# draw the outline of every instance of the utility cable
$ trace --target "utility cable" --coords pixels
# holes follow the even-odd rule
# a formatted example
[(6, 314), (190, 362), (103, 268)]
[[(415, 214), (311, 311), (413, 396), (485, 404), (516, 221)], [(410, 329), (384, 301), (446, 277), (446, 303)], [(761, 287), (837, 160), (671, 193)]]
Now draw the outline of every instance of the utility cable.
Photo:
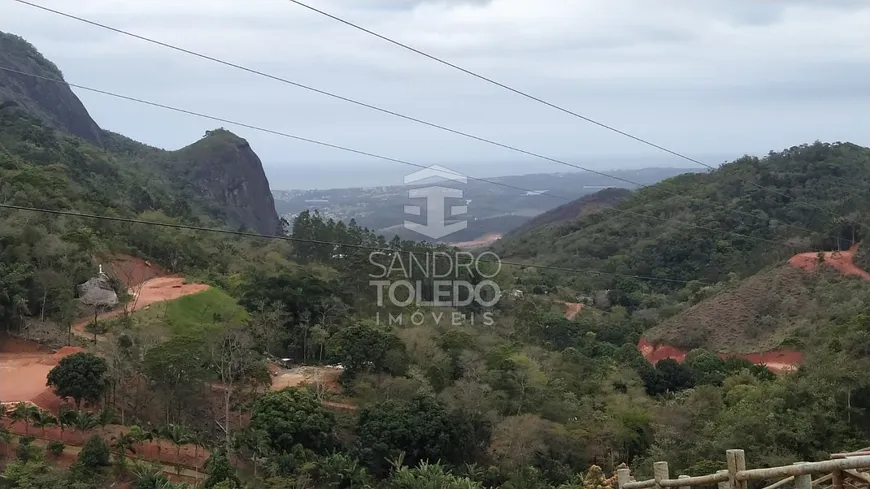
[[(602, 128), (682, 159), (705, 167), (715, 171), (715, 167), (689, 156), (627, 132), (551, 102), (478, 73), (404, 43), (388, 37), (360, 25), (297, 0), (287, 0), (292, 3), (390, 43), (439, 63), (506, 90)], [(840, 217), (833, 212), (811, 203), (786, 194), (779, 191), (736, 176), (736, 179), (760, 189), (767, 190), (789, 199), (815, 208), (836, 217)], [(15, 0), (24, 3), (29, 3), (22, 0)]]
[[(6, 67), (0, 66), (0, 71), (4, 71), (32, 77), (108, 96), (198, 117), (212, 120), (309, 143), (379, 159), (423, 169), (427, 166), (399, 159), (388, 157), (343, 146), (294, 135), (284, 132), (214, 116), (138, 98), (72, 83), (63, 80), (25, 72)], [(631, 215), (636, 217), (652, 219), (664, 222), (671, 222), (691, 228), (717, 233), (723, 233), (747, 239), (760, 241), (782, 247), (783, 242), (731, 231), (726, 231), (663, 217), (636, 212), (615, 207), (609, 210), (614, 213)], [(527, 192), (533, 192), (531, 190), (499, 182), (473, 177), (465, 177), (470, 179)], [(550, 194), (543, 194), (569, 202), (576, 200), (567, 197)], [(636, 186), (641, 184), (628, 181)], [(757, 216), (749, 214), (752, 218)]]

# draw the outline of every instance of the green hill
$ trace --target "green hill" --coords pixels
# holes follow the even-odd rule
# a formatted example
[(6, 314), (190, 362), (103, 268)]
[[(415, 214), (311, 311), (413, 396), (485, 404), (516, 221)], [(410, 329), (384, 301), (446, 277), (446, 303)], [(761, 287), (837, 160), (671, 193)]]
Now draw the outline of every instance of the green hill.
[(665, 280), (716, 282), (727, 279), (731, 272), (746, 277), (799, 251), (836, 247), (837, 236), (846, 247), (853, 236), (863, 237), (870, 222), (870, 149), (848, 143), (817, 143), (792, 148), (760, 158), (746, 156), (709, 173), (680, 175), (634, 193), (613, 209), (579, 217), (573, 221), (533, 230), (498, 243), (494, 250), (503, 258), (627, 275), (645, 276), (663, 280), (644, 281), (573, 273), (570, 280), (576, 288), (588, 291), (617, 288), (629, 294), (640, 289), (667, 292), (682, 288), (683, 284)]
[(11, 154), (20, 156), (29, 163), (50, 164), (60, 161), (73, 163), (71, 178), (78, 184), (89, 178), (98, 188), (87, 187), (88, 192), (111, 192), (100, 205), (104, 207), (125, 200), (134, 211), (161, 210), (178, 217), (205, 217), (236, 229), (245, 228), (266, 234), (275, 234), (280, 225), (268, 183), (259, 159), (245, 140), (223, 129), (206, 132), (202, 139), (177, 151), (167, 151), (152, 147), (100, 128), (68, 86), (51, 80), (64, 80), (61, 71), (21, 37), (0, 32), (0, 66), (43, 78), (0, 70), (0, 108), (4, 122), (0, 139)]
[[(98, 127), (74, 93), (66, 85), (0, 70), (0, 204), (233, 229), (245, 229), (272, 235), (281, 227), (260, 161), (245, 140), (223, 129), (208, 131), (201, 139), (177, 151), (161, 150)], [(222, 273), (241, 266), (236, 245), (226, 241), (226, 237), (139, 225), (0, 209), (0, 320), (20, 325), (29, 317), (67, 321), (75, 285), (89, 279), (95, 273), (92, 257), (120, 251), (153, 260), (171, 270), (203, 274)], [(0, 66), (53, 79), (62, 79), (61, 71), (22, 38), (0, 32)]]
[(631, 190), (619, 188), (608, 188), (565, 204), (537, 216), (515, 229), (506, 234), (507, 237), (522, 235), (542, 226), (553, 225), (563, 222), (570, 222), (582, 216), (597, 213), (616, 205), (631, 194)]

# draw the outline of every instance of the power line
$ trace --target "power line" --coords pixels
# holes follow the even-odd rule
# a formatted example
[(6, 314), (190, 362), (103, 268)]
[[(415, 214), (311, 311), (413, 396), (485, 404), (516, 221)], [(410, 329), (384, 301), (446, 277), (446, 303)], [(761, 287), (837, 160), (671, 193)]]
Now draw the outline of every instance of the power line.
[[(717, 169), (706, 163), (650, 141), (566, 108), (500, 82), (413, 47), (407, 44), (393, 39), (352, 22), (297, 0), (287, 0), (297, 5), (373, 36), (449, 67), (526, 98), (542, 104), (579, 119), (659, 150), (685, 160), (705, 167), (712, 170)], [(756, 187), (770, 191), (799, 203), (803, 203), (834, 216), (838, 216), (833, 212), (811, 203), (783, 193), (769, 187), (763, 186), (736, 176), (738, 180)], [(22, 0), (15, 0), (24, 3), (29, 3)]]
[[(25, 5), (124, 35), (203, 59), (287, 84), (372, 110), (434, 128), (532, 157), (574, 168), (643, 188), (649, 186), (620, 177), (530, 151), (434, 123), (330, 92), (261, 71), (144, 36), (78, 16), (47, 7), (25, 0), (13, 0), (19, 3)], [(639, 140), (658, 148), (682, 157), (713, 170), (712, 166), (703, 163), (618, 130), (611, 128), (613, 130), (628, 137)], [(783, 223), (786, 225), (812, 234), (814, 231), (794, 225)], [(758, 216), (734, 209), (733, 212), (754, 218)], [(764, 187), (737, 177), (737, 179), (763, 189)], [(834, 215), (829, 211), (805, 202), (806, 204)], [(772, 190), (782, 196), (801, 202), (782, 193)], [(682, 194), (662, 190), (672, 195)], [(317, 10), (318, 12), (328, 15), (324, 12)], [(297, 1), (300, 5), (307, 6)]]
[(482, 137), (410, 116), (398, 112), (307, 85), (228, 61), (140, 35), (131, 32), (43, 6), (24, 0), (13, 0), (19, 3), (82, 22), (193, 56), (287, 84), (372, 110), (427, 126), (529, 156), (586, 171), (627, 183), (639, 185), (626, 179), (587, 168), (561, 160)]
[[(420, 168), (428, 168), (427, 166), (363, 151), (358, 150), (343, 146), (294, 135), (280, 131), (273, 130), (250, 124), (235, 121), (146, 100), (77, 84), (70, 83), (64, 80), (38, 75), (0, 66), (0, 70), (53, 82), (100, 94), (147, 105), (238, 126), (250, 129), (339, 150)], [(723, 233), (752, 240), (761, 241), (782, 247), (782, 242), (731, 231), (726, 231), (663, 217), (636, 212), (626, 209), (612, 208), (611, 211), (615, 213), (622, 213), (642, 218), (647, 218), (665, 222), (672, 222), (695, 229), (707, 231), (714, 233)], [(531, 192), (531, 190), (499, 182), (471, 177), (466, 178), (506, 187), (526, 192)], [(569, 202), (576, 199), (551, 194), (544, 194)], [(681, 194), (671, 192), (675, 195), (681, 196)], [(637, 183), (628, 181), (636, 185), (641, 185)], [(737, 213), (743, 213), (740, 211), (733, 211)], [(749, 214), (752, 218), (756, 216)]]
[[(209, 115), (176, 107), (95, 88), (67, 82), (63, 80), (25, 72), (1, 66), (0, 70), (66, 85), (95, 93), (185, 114), (229, 124), (300, 141), (365, 156), (424, 169), (428, 168), (428, 166), (376, 154), (339, 145), (303, 137), (258, 126)], [(531, 190), (504, 183), (485, 179), (465, 176), (469, 179), (526, 192)], [(552, 194), (542, 194), (545, 196), (570, 202), (576, 199)]]
[[(156, 226), (177, 229), (226, 234), (252, 238), (281, 240), (286, 241), (357, 249), (369, 251), (376, 251), (392, 253), (430, 254), (425, 252), (378, 247), (287, 236), (278, 236), (255, 233), (173, 223), (169, 223), (84, 213), (69, 211), (48, 209), (0, 203), (0, 208), (72, 217)], [(579, 273), (654, 281), (688, 284), (692, 281), (625, 274), (592, 270), (514, 262), (497, 259), (489, 260), (478, 258), (478, 262), (499, 264), (527, 268), (534, 268), (558, 271)], [(699, 282), (704, 285), (713, 285), (706, 282)]]

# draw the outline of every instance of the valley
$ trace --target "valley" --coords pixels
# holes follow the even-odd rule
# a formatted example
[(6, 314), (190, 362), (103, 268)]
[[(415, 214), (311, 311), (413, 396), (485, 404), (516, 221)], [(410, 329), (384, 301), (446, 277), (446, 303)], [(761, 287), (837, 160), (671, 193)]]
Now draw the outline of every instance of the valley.
[[(464, 183), (432, 179), (430, 185), (443, 185), (461, 191), (463, 197), (449, 200), (459, 202), (463, 200), (468, 212), (455, 218), (469, 221), (466, 228), (452, 233), (445, 239), (453, 243), (471, 242), (489, 235), (508, 233), (527, 224), (536, 217), (575, 199), (598, 193), (602, 188), (631, 186), (630, 184), (589, 172), (573, 172), (488, 178), (477, 180), (470, 179)], [(369, 228), (391, 240), (393, 236), (413, 240), (429, 240), (427, 236), (406, 228), (403, 224), (406, 220), (420, 220), (404, 213), (405, 206), (418, 203), (409, 197), (409, 190), (423, 187), (409, 185), (366, 188), (298, 191), (273, 191), (276, 209), (281, 216), (291, 222), (304, 210), (317, 211), (326, 218), (348, 222), (352, 219), (361, 226)], [(649, 168), (637, 170), (623, 170), (607, 172), (617, 177), (643, 185), (650, 185), (662, 180), (685, 173), (700, 171), (692, 168)]]

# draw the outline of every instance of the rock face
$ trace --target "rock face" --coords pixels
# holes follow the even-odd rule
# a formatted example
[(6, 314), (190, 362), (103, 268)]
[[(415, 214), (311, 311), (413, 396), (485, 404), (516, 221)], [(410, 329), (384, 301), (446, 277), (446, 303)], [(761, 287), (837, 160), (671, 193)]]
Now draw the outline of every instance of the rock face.
[[(101, 130), (78, 98), (67, 85), (47, 80), (0, 70), (0, 105), (17, 105), (49, 126), (60, 131), (77, 136), (97, 146), (102, 146)], [(63, 79), (62, 73), (52, 62), (47, 60), (28, 42), (17, 36), (0, 32), (0, 63), (3, 67), (52, 79)]]
[(203, 211), (234, 229), (244, 229), (274, 236), (279, 229), (280, 223), (266, 176), (260, 160), (245, 140), (224, 129), (208, 131), (202, 139), (175, 152), (154, 148), (100, 128), (77, 97), (67, 85), (49, 80), (63, 80), (62, 72), (51, 62), (47, 60), (28, 42), (17, 36), (0, 32), (0, 66), (42, 77), (36, 77), (0, 70), (0, 108), (14, 105), (52, 129), (77, 137), (112, 154), (121, 162), (168, 184), (172, 198), (189, 205), (198, 212)]
[(239, 229), (245, 228), (264, 234), (274, 235), (279, 228), (280, 224), (267, 178), (263, 170), (262, 163), (247, 141), (224, 129), (208, 131), (203, 139), (178, 151), (177, 156), (186, 166), (187, 179), (195, 188), (200, 197), (217, 205), (221, 210), (228, 224)]

